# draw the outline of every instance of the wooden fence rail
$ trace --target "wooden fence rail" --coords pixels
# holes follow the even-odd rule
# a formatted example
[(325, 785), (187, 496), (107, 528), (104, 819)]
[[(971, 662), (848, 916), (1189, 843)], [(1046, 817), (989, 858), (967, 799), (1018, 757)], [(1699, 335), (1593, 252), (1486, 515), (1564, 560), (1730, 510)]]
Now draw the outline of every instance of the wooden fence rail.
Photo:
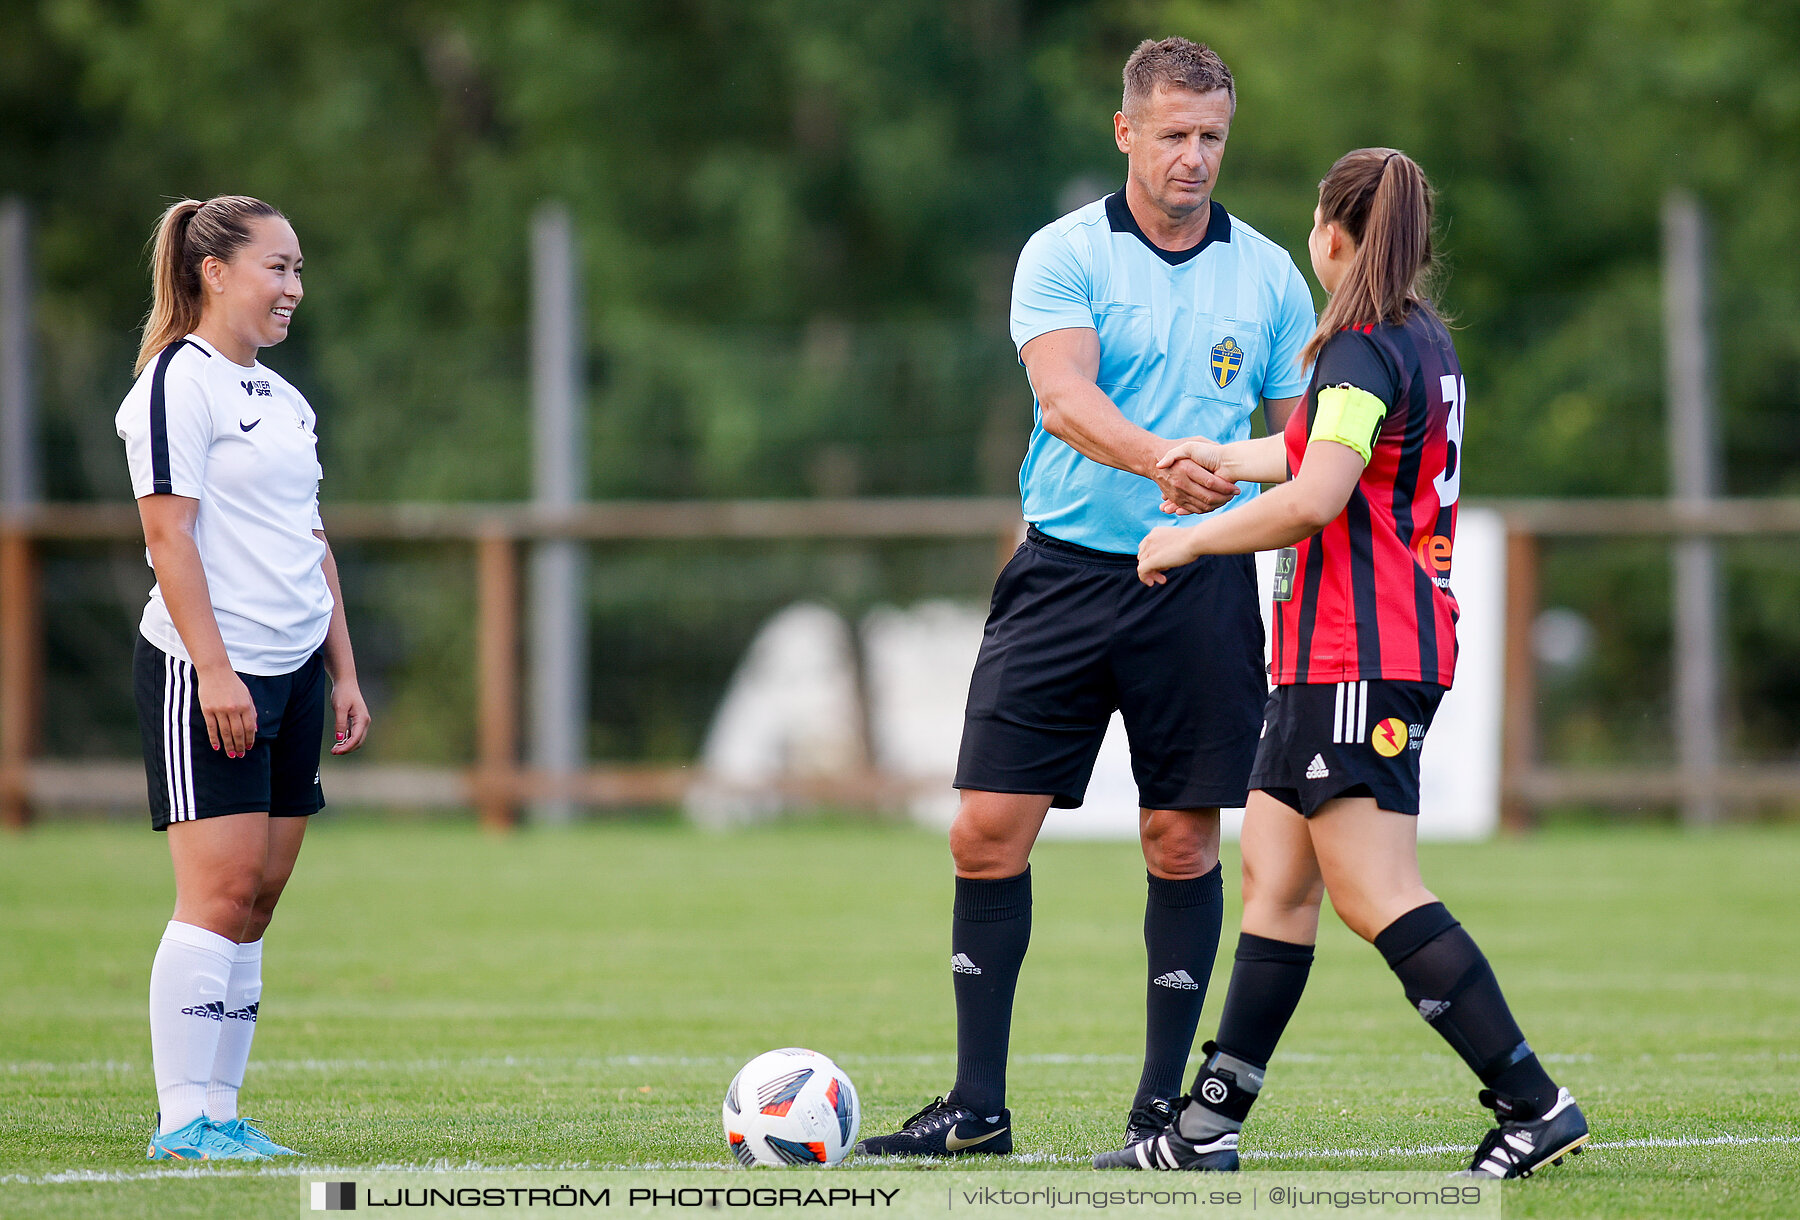
[[(678, 802), (693, 778), (687, 768), (597, 767), (569, 776), (544, 776), (522, 767), (518, 757), (519, 546), (537, 540), (628, 541), (989, 539), (1002, 558), (1015, 547), (1021, 526), (1017, 501), (1009, 497), (754, 501), (608, 502), (552, 512), (521, 504), (336, 505), (327, 514), (328, 531), (337, 540), (458, 543), (471, 547), (476, 559), (477, 756), (466, 770), (375, 766), (345, 767), (333, 781), (340, 799), (424, 805), (474, 805), (489, 826), (509, 827), (522, 803), (554, 791), (596, 807)], [(1537, 757), (1535, 668), (1531, 645), (1542, 539), (1562, 537), (1744, 537), (1800, 533), (1800, 499), (1728, 500), (1696, 505), (1647, 500), (1509, 500), (1480, 502), (1501, 512), (1508, 530), (1502, 820), (1513, 829), (1529, 825), (1534, 809), (1563, 800), (1630, 803), (1679, 800), (1695, 780), (1672, 769), (1616, 771), (1543, 767)], [(138, 768), (122, 763), (70, 763), (36, 758), (35, 734), (43, 680), (37, 549), (45, 542), (132, 542), (142, 540), (138, 516), (130, 504), (50, 504), (0, 511), (0, 823), (15, 829), (28, 824), (34, 806), (130, 803), (143, 798)], [(1726, 801), (1800, 798), (1800, 767), (1731, 767), (1709, 781)], [(794, 795), (822, 801), (890, 805), (904, 799), (906, 786), (882, 775), (859, 775), (809, 783)]]

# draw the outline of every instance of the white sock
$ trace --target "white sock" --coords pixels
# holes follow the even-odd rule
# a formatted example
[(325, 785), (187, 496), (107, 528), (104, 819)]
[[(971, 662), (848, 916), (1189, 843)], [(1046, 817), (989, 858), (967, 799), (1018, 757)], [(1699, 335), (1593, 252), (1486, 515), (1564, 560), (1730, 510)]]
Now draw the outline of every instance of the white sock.
[(167, 926), (155, 956), (150, 981), (150, 1022), (154, 1073), (162, 1114), (161, 1131), (176, 1131), (206, 1113), (207, 1083), (211, 1078), (225, 1012), (224, 1001), (238, 946), (227, 938), (193, 925), (172, 920)]
[(206, 1114), (218, 1123), (225, 1123), (237, 1117), (238, 1094), (244, 1077), (255, 1031), (262, 986), (261, 967), (263, 941), (238, 943), (225, 997), (225, 1012), (206, 1095)]

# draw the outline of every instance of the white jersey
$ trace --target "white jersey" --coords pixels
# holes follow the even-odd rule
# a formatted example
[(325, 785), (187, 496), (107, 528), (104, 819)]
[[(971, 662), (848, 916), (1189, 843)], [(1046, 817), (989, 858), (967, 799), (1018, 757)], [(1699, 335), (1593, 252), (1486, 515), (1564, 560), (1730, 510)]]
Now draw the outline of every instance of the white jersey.
[[(312, 532), (323, 527), (318, 511), (319, 468), (314, 413), (298, 390), (259, 363), (245, 368), (192, 334), (163, 350), (133, 385), (116, 416), (117, 433), (125, 440), (134, 497), (168, 493), (199, 500), (194, 536), (209, 588), (213, 611), (234, 671), (275, 676), (297, 670), (324, 643), (334, 603), (322, 568), (327, 545)], [(152, 589), (139, 626), (144, 638), (164, 652), (192, 663), (157, 586)]]

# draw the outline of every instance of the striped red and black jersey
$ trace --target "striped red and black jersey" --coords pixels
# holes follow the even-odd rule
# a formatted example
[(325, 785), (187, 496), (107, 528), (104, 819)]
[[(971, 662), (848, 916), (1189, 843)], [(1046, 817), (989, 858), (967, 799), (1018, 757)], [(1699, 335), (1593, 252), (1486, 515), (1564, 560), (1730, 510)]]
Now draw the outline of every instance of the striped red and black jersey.
[(1320, 388), (1347, 385), (1369, 392), (1388, 408), (1371, 443), (1371, 456), (1344, 511), (1321, 531), (1282, 552), (1278, 563), (1271, 674), (1276, 685), (1379, 679), (1451, 684), (1455, 665), (1457, 608), (1450, 581), (1461, 467), (1465, 394), (1463, 378), (1450, 334), (1429, 309), (1413, 309), (1403, 324), (1351, 327), (1331, 337), (1321, 349), (1303, 409), (1290, 416), (1284, 435), (1290, 477), (1300, 468), (1318, 411)]

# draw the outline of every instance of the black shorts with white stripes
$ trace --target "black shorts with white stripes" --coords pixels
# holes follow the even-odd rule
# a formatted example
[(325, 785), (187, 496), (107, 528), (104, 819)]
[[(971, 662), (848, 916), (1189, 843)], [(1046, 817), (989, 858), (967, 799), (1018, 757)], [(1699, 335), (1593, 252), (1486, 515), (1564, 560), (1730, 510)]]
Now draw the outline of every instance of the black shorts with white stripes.
[(1264, 726), (1249, 784), (1309, 817), (1328, 801), (1343, 796), (1373, 796), (1382, 809), (1415, 816), (1419, 813), (1420, 751), (1446, 687), (1411, 681), (1366, 680), (1335, 683), (1282, 685), (1274, 688), (1266, 705)]
[(198, 701), (196, 673), (191, 663), (163, 652), (139, 635), (134, 652), (134, 687), (143, 745), (153, 829), (164, 832), (170, 823), (248, 812), (266, 812), (275, 817), (309, 816), (325, 805), (319, 781), (319, 765), (325, 725), (326, 686), (321, 650), (290, 674), (271, 676), (239, 674), (249, 691), (257, 712), (257, 737), (251, 750), (241, 758), (229, 758), (223, 749), (212, 749)]

